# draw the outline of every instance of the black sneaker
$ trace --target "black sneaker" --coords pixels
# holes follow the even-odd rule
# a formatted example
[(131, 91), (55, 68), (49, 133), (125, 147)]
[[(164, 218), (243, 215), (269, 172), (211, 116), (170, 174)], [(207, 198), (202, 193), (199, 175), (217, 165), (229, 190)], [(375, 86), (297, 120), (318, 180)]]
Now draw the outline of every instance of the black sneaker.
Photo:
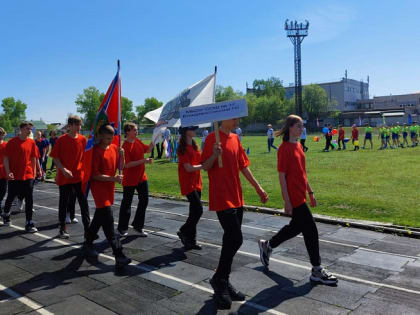
[(193, 240), (189, 240), (191, 239), (187, 240), (185, 244), (184, 245), (184, 250), (192, 250), (192, 249), (196, 250), (200, 250), (203, 248), (199, 245), (198, 245), (195, 239)]
[(233, 286), (230, 282), (229, 280), (228, 282), (228, 291), (232, 301), (244, 301), (245, 299), (245, 295), (234, 287)]
[(128, 230), (120, 231), (122, 230), (117, 229), (118, 235), (119, 233), (120, 238), (127, 237), (128, 235)]
[(130, 264), (132, 260), (124, 255), (125, 254), (121, 254), (121, 255), (115, 257), (115, 268), (117, 269), (121, 269)]
[(262, 239), (258, 241), (258, 243), (260, 251), (260, 258), (261, 262), (266, 269), (267, 267), (268, 269), (270, 256), (272, 252), (272, 248), (269, 245), (269, 241), (263, 240)]
[(187, 238), (186, 235), (185, 235), (179, 230), (177, 233), (178, 236), (182, 244), (185, 246), (187, 242)]
[(33, 222), (31, 221), (32, 222), (28, 222), (25, 226), (25, 231), (28, 233), (34, 233), (38, 232), (38, 229), (35, 227)]
[(324, 284), (331, 285), (337, 284), (338, 280), (335, 276), (328, 272), (327, 269), (320, 267), (319, 268), (313, 267), (312, 269), (312, 273), (310, 277), (311, 281)]
[(83, 250), (86, 257), (90, 262), (97, 262), (99, 254), (98, 253), (95, 249), (94, 250), (93, 244), (88, 244), (85, 242), (83, 246)]
[(147, 233), (141, 228), (133, 226), (133, 229), (137, 231), (140, 238), (141, 237), (147, 237), (148, 235), (148, 233)]
[(231, 307), (232, 302), (228, 289), (228, 281), (225, 279), (219, 279), (212, 277), (210, 281), (210, 283), (214, 291), (214, 293), (213, 297), (215, 301), (216, 307), (219, 309), (230, 309)]
[(10, 226), (11, 224), (10, 214), (8, 214), (4, 213), (3, 216), (3, 224), (6, 226)]
[(60, 228), (59, 233), (59, 237), (62, 239), (69, 239), (70, 236), (65, 227), (64, 228)]

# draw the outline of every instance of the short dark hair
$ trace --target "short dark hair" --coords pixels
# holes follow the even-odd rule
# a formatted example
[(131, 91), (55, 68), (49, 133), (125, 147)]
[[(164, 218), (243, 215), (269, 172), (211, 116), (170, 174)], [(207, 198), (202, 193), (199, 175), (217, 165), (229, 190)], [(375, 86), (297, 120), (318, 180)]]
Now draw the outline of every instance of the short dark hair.
[(100, 135), (114, 135), (115, 133), (115, 131), (113, 127), (112, 126), (108, 124), (104, 124), (99, 128), (98, 133)]
[(82, 119), (79, 116), (75, 115), (71, 115), (68, 117), (67, 124), (69, 125), (76, 124), (80, 124), (82, 123)]
[(137, 127), (137, 125), (135, 123), (131, 122), (127, 122), (124, 126), (124, 133), (126, 137), (127, 135), (127, 133)]
[(27, 126), (28, 126), (28, 125), (33, 127), (33, 124), (31, 122), (27, 121), (22, 121), (19, 126), (20, 130), (21, 129)]
[(4, 135), (5, 133), (6, 135), (6, 132), (1, 126), (0, 129), (0, 134)]

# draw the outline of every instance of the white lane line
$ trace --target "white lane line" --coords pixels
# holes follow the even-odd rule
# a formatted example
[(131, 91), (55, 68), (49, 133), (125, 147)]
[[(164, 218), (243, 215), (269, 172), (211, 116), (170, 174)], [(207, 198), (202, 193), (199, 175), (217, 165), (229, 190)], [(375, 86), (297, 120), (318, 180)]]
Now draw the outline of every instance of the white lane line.
[[(393, 289), (405, 292), (412, 293), (420, 295), (420, 291), (418, 291), (392, 285), (366, 280), (361, 278), (353, 277), (336, 273), (332, 273), (337, 277), (342, 279), (349, 280), (356, 282), (367, 284), (379, 287), (384, 287)], [(274, 262), (286, 265), (311, 271), (311, 267), (286, 261), (284, 260), (274, 258), (270, 257), (270, 262)], [(176, 235), (164, 232), (145, 229), (146, 232), (154, 233), (160, 235), (172, 238), (173, 239), (178, 239), (178, 236)], [(239, 250), (238, 253), (248, 256), (253, 257), (260, 258), (259, 254), (256, 254), (244, 251)], [(208, 246), (216, 248), (221, 248), (220, 245), (199, 241), (198, 243)], [(42, 206), (37, 206), (39, 207), (49, 209), (58, 212), (58, 210), (53, 208)], [(115, 222), (113, 223), (116, 225), (119, 223)], [(78, 216), (82, 215), (76, 214)]]
[[(153, 274), (157, 276), (171, 280), (200, 290), (212, 294), (214, 291), (205, 287), (171, 275), (166, 274), (162, 272), (155, 270), (153, 267), (142, 264), (132, 259), (132, 263), (129, 265), (136, 268)], [(250, 306), (254, 308), (271, 314), (282, 315), (288, 315), (286, 314), (269, 308), (252, 302), (244, 301), (237, 302), (237, 303)], [(83, 246), (73, 244), (59, 239), (51, 238), (50, 236), (37, 232), (33, 234), (42, 238), (50, 240), (60, 244), (68, 246), (75, 249), (79, 249)], [(99, 256), (108, 259), (115, 261), (115, 257), (100, 253)], [(24, 228), (14, 225), (10, 225), (10, 227), (20, 230), (24, 231)], [(40, 313), (46, 315), (53, 314), (47, 311), (49, 313)], [(40, 309), (36, 311), (41, 311)]]
[[(319, 241), (321, 242), (347, 247), (375, 253), (392, 255), (406, 258), (415, 259), (419, 259), (420, 257), (388, 252), (384, 251), (376, 250), (356, 245), (333, 241), (322, 239), (320, 237)], [(180, 216), (184, 217), (188, 217), (188, 215), (181, 214), (162, 210), (149, 206), (148, 206), (146, 211), (150, 211), (157, 212), (167, 214)], [(267, 232), (276, 233), (279, 231), (263, 228), (246, 225), (241, 225), (243, 227), (251, 229), (264, 231)], [(201, 217), (200, 220), (204, 220), (216, 222), (220, 222), (218, 220), (214, 219), (207, 218)], [(53, 194), (59, 195), (59, 193), (51, 191), (36, 190), (36, 191)], [(299, 238), (303, 238), (304, 236), (298, 235)], [(119, 204), (115, 202), (116, 205), (121, 205)], [(131, 206), (135, 209), (137, 207)]]
[[(50, 315), (55, 314), (50, 312), (43, 308), (43, 306), (32, 300), (28, 298), (23, 296), (9, 288), (6, 287), (0, 284), (0, 290), (10, 296), (11, 298), (4, 301), (6, 301), (17, 300), (23, 304), (29, 307), (33, 310), (41, 314), (46, 315)], [(23, 227), (22, 230), (24, 230)]]

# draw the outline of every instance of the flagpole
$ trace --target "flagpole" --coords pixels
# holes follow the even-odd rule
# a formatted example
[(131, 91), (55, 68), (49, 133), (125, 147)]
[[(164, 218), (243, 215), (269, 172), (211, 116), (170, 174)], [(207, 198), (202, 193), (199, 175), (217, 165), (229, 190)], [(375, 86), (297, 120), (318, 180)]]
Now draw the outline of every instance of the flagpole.
[[(121, 82), (119, 74), (120, 70), (120, 61), (118, 58), (117, 63), (118, 83), (118, 132), (119, 146), (120, 150), (122, 148), (121, 137)], [(118, 164), (119, 174), (120, 176), (122, 172), (121, 165), (121, 157), (119, 153), (119, 162)]]
[[(215, 134), (216, 142), (218, 145), (220, 142), (220, 138), (218, 122), (216, 120), (214, 123), (213, 121), (213, 126)], [(217, 102), (216, 101), (215, 99), (216, 89), (216, 82), (217, 66), (215, 66), (214, 75), (214, 82), (213, 99), (213, 103)], [(218, 158), (218, 164), (219, 168), (223, 168), (222, 157), (219, 153)]]

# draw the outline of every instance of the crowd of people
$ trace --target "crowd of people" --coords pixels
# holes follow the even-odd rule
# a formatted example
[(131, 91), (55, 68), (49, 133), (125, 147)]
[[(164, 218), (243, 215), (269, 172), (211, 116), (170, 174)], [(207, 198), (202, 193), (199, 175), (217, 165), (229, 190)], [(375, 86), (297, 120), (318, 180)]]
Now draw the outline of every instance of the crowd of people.
[[(148, 199), (148, 180), (145, 170), (146, 165), (152, 163), (153, 159), (144, 156), (154, 150), (154, 144), (145, 145), (138, 137), (137, 125), (130, 123), (123, 125), (125, 140), (121, 148), (113, 144), (115, 129), (110, 125), (104, 124), (99, 128), (97, 137), (98, 141), (93, 148), (91, 164), (90, 188), (95, 204), (93, 219), (89, 215), (90, 211), (84, 189), (83, 167), (86, 143), (86, 138), (80, 134), (82, 123), (80, 117), (72, 115), (68, 119), (68, 132), (53, 141), (50, 155), (57, 170), (56, 183), (59, 189), (58, 216), (58, 236), (64, 239), (70, 238), (68, 227), (67, 213), (74, 211), (75, 199), (79, 202), (84, 232), (83, 253), (88, 261), (96, 264), (98, 257), (94, 242), (101, 227), (113, 251), (117, 268), (122, 268), (132, 261), (125, 255), (120, 240), (128, 235), (134, 191), (138, 193), (137, 210), (130, 224), (139, 236), (147, 237), (144, 227)], [(241, 228), (244, 214), (244, 202), (239, 172), (254, 187), (263, 204), (270, 198), (250, 170), (250, 162), (235, 131), (239, 128), (239, 118), (222, 121), (220, 129), (205, 135), (202, 151), (194, 140), (196, 127), (180, 127), (177, 147), (179, 184), (181, 192), (189, 201), (189, 216), (177, 233), (185, 250), (201, 250), (197, 240), (197, 225), (203, 212), (201, 197), (202, 187), (201, 169), (206, 171), (209, 179), (209, 210), (215, 212), (223, 230), (222, 247), (218, 265), (210, 283), (214, 291), (214, 300), (218, 308), (229, 309), (233, 300), (243, 301), (246, 296), (233, 286), (229, 279), (234, 258), (243, 241)], [(317, 204), (314, 191), (307, 180), (304, 149), (300, 142), (304, 128), (301, 117), (292, 115), (287, 118), (284, 126), (278, 133), (284, 140), (277, 150), (273, 143), (275, 133), (270, 124), (268, 130), (268, 150), (274, 147), (277, 151), (277, 165), (285, 210), (291, 217), (291, 221), (269, 240), (258, 240), (262, 265), (268, 268), (272, 250), (285, 241), (302, 233), (312, 266), (310, 280), (325, 284), (335, 284), (338, 280), (321, 265), (317, 227), (307, 204), (307, 196), (313, 208)], [(5, 206), (1, 209), (4, 226), (11, 225), (11, 204), (16, 196), (23, 196), (25, 203), (26, 222), (25, 229), (29, 234), (37, 232), (33, 219), (33, 188), (37, 170), (45, 170), (43, 165), (47, 152), (45, 145), (39, 146), (29, 136), (33, 127), (30, 122), (21, 122), (19, 135), (5, 143), (0, 137), (1, 202), (8, 184), (8, 190)], [(119, 211), (118, 227), (115, 231), (112, 207), (114, 202), (115, 182), (123, 186), (123, 197)], [(220, 137), (220, 142), (216, 143), (216, 131)], [(42, 135), (37, 134), (37, 139), (42, 142)], [(122, 174), (117, 173), (118, 168), (122, 170)]]

